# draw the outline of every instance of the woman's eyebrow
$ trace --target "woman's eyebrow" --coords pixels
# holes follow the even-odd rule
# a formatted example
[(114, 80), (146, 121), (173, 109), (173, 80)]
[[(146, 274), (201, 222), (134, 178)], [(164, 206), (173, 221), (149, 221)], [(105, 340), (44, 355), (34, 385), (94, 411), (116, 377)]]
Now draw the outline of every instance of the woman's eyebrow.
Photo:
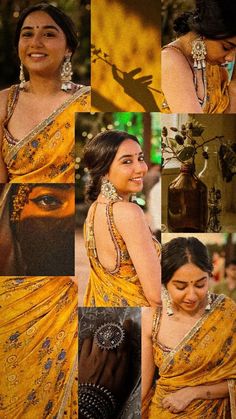
[(120, 160), (124, 158), (130, 157), (143, 155), (143, 154), (142, 150), (141, 152), (132, 154), (123, 155), (118, 159)]
[[(188, 281), (174, 280), (173, 279), (173, 283), (176, 283), (187, 284), (190, 282)], [(206, 277), (208, 276), (203, 276), (205, 277), (202, 277), (198, 279), (195, 281), (194, 282), (196, 283), (201, 281), (208, 278)]]
[[(43, 24), (42, 29), (53, 29), (59, 32), (58, 28), (56, 26), (52, 25), (44, 25)], [(32, 30), (36, 27), (40, 27), (38, 26), (25, 26), (21, 28), (21, 31), (26, 30)]]
[(235, 43), (231, 41), (227, 40), (224, 42), (226, 42), (232, 46), (232, 47), (236, 47), (236, 43)]

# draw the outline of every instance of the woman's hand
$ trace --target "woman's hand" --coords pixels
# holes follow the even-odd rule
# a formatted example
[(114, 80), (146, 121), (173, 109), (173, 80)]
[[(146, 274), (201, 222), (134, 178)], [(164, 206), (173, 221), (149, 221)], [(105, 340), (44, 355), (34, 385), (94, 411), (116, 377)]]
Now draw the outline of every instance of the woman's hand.
[(169, 410), (172, 413), (178, 413), (184, 411), (189, 404), (194, 400), (194, 388), (188, 387), (181, 389), (167, 396), (162, 400), (162, 404), (164, 408)]
[(123, 343), (117, 348), (113, 350), (102, 350), (96, 343), (94, 337), (86, 338), (83, 342), (79, 360), (79, 383), (91, 383), (98, 384), (105, 387), (113, 393), (117, 399), (122, 402), (126, 398), (129, 393), (130, 388), (130, 384), (128, 379), (130, 374), (129, 368), (130, 364), (129, 350), (130, 346), (130, 334), (131, 320), (125, 321), (123, 326), (126, 332), (126, 336)]

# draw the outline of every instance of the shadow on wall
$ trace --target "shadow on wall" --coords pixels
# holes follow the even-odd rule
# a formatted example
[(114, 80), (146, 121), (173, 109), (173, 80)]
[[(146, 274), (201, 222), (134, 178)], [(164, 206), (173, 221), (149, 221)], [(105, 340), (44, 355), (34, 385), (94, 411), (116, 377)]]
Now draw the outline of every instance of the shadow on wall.
[(132, 111), (159, 111), (158, 102), (160, 91), (160, 4), (153, 0), (149, 0), (144, 5), (142, 1), (135, 2), (119, 0), (102, 0), (99, 9), (93, 0), (92, 7), (92, 87), (93, 91), (92, 102), (94, 108), (101, 111), (123, 111), (128, 109)]

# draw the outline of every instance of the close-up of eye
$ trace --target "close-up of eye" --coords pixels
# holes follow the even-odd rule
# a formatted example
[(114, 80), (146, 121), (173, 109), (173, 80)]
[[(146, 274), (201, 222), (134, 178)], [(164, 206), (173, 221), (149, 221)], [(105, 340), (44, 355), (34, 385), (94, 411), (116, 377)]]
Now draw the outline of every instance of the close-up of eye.
[(49, 211), (57, 209), (61, 207), (63, 203), (63, 202), (54, 195), (46, 194), (42, 195), (41, 195), (38, 197), (30, 200), (33, 202), (39, 207), (47, 211)]

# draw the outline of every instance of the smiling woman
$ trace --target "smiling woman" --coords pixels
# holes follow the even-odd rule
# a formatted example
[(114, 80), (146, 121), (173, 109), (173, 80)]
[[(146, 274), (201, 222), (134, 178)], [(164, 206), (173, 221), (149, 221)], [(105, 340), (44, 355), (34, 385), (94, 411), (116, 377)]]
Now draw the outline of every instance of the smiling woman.
[(91, 269), (89, 283), (84, 301), (84, 306), (144, 306), (151, 305), (156, 306), (160, 300), (160, 278), (159, 245), (152, 236), (142, 211), (136, 203), (130, 202), (131, 195), (141, 191), (143, 187), (143, 178), (148, 170), (145, 162), (142, 150), (136, 137), (126, 132), (112, 130), (100, 133), (85, 145), (84, 160), (90, 175), (90, 181), (87, 188), (87, 199), (93, 202), (89, 210), (85, 226), (85, 243), (90, 261)]
[[(0, 179), (2, 183), (8, 181), (15, 183), (26, 182), (74, 182), (74, 113), (86, 111), (90, 109), (89, 101), (90, 87), (74, 84), (71, 79), (72, 73), (71, 58), (78, 44), (77, 34), (73, 23), (70, 18), (57, 8), (49, 4), (42, 3), (25, 9), (20, 16), (16, 30), (15, 41), (21, 63), (20, 70), (20, 84), (0, 92), (0, 118), (2, 125), (2, 132), (0, 132)], [(28, 81), (26, 81), (25, 70), (28, 76)]]
[[(162, 261), (163, 307), (155, 310), (146, 308), (143, 313), (142, 360), (142, 384), (143, 412), (142, 419), (151, 418), (170, 419), (180, 417), (184, 419), (205, 417), (210, 419), (217, 418), (233, 418), (235, 414), (236, 374), (234, 328), (236, 312), (236, 306), (234, 302), (223, 295), (210, 294), (208, 290), (209, 280), (213, 268), (206, 248), (198, 239), (192, 237), (187, 238), (179, 237), (163, 245)], [(156, 366), (160, 377), (153, 386), (153, 378)]]
[[(235, 24), (236, 4), (230, 0), (195, 0), (196, 7), (192, 12), (184, 13), (174, 21), (174, 29), (177, 35), (177, 39), (162, 48), (162, 89), (164, 96), (162, 107), (162, 112), (195, 113), (234, 113), (236, 109), (236, 76), (235, 61), (236, 39), (236, 28)], [(171, 71), (172, 77), (168, 77)]]

